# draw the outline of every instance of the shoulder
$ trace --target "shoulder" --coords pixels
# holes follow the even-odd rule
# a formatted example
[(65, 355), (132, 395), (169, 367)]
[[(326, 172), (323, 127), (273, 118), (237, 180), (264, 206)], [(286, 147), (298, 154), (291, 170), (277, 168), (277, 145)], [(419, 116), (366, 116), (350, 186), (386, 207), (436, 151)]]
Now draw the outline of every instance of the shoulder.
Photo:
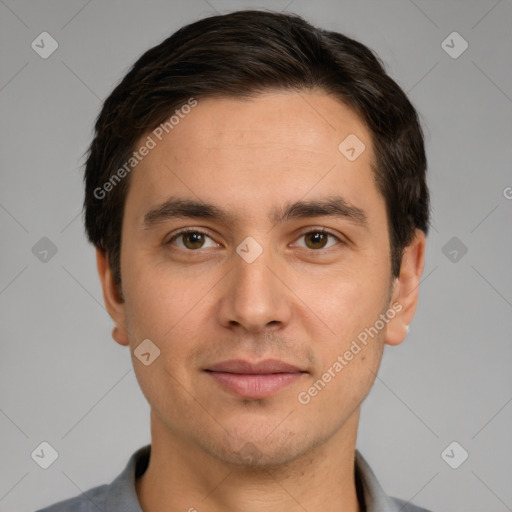
[(355, 451), (355, 467), (356, 481), (361, 487), (368, 512), (432, 512), (402, 499), (390, 497), (384, 490), (380, 484), (376, 476), (367, 462), (358, 450)]
[(102, 485), (91, 489), (86, 492), (72, 498), (61, 501), (43, 509), (36, 510), (36, 512), (98, 512), (98, 510), (106, 510), (105, 504), (107, 495), (108, 485)]
[(42, 509), (37, 510), (36, 512), (97, 512), (101, 511), (120, 512), (142, 512), (137, 497), (135, 485), (136, 478), (143, 474), (148, 465), (151, 449), (151, 445), (147, 445), (140, 448), (132, 454), (125, 467), (121, 473), (109, 484), (104, 484), (90, 489), (72, 498), (61, 501)]
[(400, 507), (400, 509), (399, 507), (400, 512), (432, 512), (428, 510), (417, 506), (411, 503), (401, 499), (395, 498), (391, 498), (394, 504), (395, 504)]

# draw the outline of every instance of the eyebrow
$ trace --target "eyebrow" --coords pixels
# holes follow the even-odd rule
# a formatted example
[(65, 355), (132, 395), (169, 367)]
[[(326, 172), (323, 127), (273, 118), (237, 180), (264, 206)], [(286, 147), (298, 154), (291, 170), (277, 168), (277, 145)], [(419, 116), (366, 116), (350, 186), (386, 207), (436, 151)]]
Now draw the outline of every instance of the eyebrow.
[[(286, 204), (283, 208), (274, 211), (270, 217), (273, 222), (278, 223), (289, 220), (316, 217), (330, 217), (343, 218), (365, 229), (369, 228), (368, 218), (364, 210), (349, 203), (342, 196), (334, 196), (322, 200), (300, 201)], [(146, 230), (158, 224), (176, 218), (190, 218), (216, 220), (225, 223), (234, 222), (234, 215), (215, 205), (198, 200), (183, 199), (171, 197), (163, 203), (147, 212), (144, 216), (143, 225)]]
[(215, 205), (196, 200), (180, 199), (171, 197), (163, 203), (145, 214), (143, 224), (147, 230), (155, 225), (174, 218), (181, 218), (186, 217), (190, 218), (218, 220), (227, 223), (233, 219), (231, 215)]
[(281, 222), (286, 220), (324, 216), (331, 217), (344, 218), (365, 229), (369, 228), (368, 218), (366, 212), (362, 209), (351, 204), (341, 196), (334, 196), (323, 200), (299, 201), (287, 204), (282, 210), (273, 215), (273, 219), (276, 223)]

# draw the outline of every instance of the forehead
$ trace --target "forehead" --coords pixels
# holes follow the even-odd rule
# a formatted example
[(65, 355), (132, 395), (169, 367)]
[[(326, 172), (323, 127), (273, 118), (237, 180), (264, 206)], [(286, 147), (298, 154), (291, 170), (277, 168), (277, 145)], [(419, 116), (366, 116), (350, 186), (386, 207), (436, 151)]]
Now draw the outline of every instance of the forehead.
[(156, 145), (138, 164), (132, 173), (128, 199), (144, 196), (144, 201), (156, 203), (166, 199), (165, 195), (178, 194), (215, 203), (216, 199), (235, 208), (254, 206), (261, 209), (267, 202), (275, 207), (277, 203), (306, 196), (312, 200), (328, 193), (345, 195), (351, 202), (375, 200), (377, 195), (371, 167), (374, 157), (370, 133), (361, 119), (352, 109), (334, 97), (321, 92), (269, 92), (246, 99), (226, 98), (197, 99), (197, 106), (187, 110), (172, 127), (160, 132), (153, 131), (141, 138), (140, 145), (149, 135)]
[(277, 150), (292, 147), (297, 151), (306, 152), (333, 157), (338, 155), (338, 145), (350, 133), (355, 134), (364, 141), (367, 149), (366, 158), (370, 157), (372, 152), (369, 132), (360, 117), (349, 107), (334, 97), (321, 92), (287, 92), (263, 93), (246, 99), (228, 98), (207, 98), (198, 100), (198, 104), (172, 131), (174, 137), (168, 137), (170, 144), (174, 138), (177, 146), (187, 138), (188, 144), (217, 151), (227, 150), (231, 153), (244, 152), (263, 144), (266, 150)]

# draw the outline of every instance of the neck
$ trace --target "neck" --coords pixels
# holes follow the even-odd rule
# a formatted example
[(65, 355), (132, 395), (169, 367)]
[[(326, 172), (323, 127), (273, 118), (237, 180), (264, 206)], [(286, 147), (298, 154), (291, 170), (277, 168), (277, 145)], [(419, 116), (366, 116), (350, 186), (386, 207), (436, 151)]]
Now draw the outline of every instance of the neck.
[(139, 501), (144, 512), (222, 512), (240, 510), (247, 512), (275, 512), (285, 510), (289, 512), (317, 512), (360, 512), (354, 476), (354, 459), (358, 417), (358, 410), (340, 430), (324, 443), (283, 466), (250, 467), (228, 464), (212, 456), (186, 440), (171, 435), (153, 412), (151, 416), (152, 445), (149, 465), (144, 474), (136, 482), (136, 489)]

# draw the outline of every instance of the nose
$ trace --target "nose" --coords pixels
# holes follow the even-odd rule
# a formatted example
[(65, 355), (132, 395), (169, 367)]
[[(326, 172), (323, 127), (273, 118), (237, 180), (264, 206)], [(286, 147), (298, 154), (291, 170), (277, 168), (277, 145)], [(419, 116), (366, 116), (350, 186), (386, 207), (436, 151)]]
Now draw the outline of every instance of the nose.
[(218, 307), (219, 322), (225, 327), (233, 329), (243, 329), (250, 332), (256, 332), (281, 329), (289, 323), (291, 316), (291, 294), (278, 276), (280, 273), (271, 257), (264, 251), (256, 260), (249, 263), (236, 254), (234, 255), (233, 268), (224, 281), (221, 298)]

